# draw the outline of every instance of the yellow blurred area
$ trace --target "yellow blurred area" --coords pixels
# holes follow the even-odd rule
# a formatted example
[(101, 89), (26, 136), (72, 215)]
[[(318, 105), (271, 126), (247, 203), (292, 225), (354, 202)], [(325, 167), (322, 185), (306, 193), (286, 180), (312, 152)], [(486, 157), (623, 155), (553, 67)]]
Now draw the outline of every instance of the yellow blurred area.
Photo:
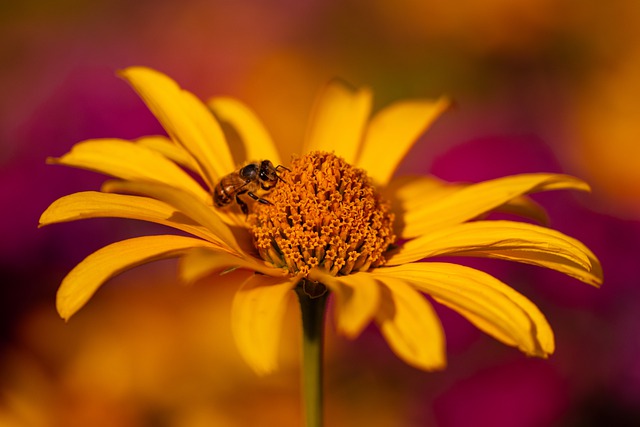
[[(215, 426), (299, 426), (302, 422), (299, 382), (299, 315), (295, 304), (291, 304), (281, 345), (281, 367), (277, 374), (258, 378), (239, 357), (230, 334), (229, 311), (237, 277), (213, 277), (192, 287), (182, 287), (171, 279), (175, 274), (171, 265), (162, 264), (140, 268), (109, 283), (90, 304), (66, 324), (47, 306), (36, 309), (22, 322), (18, 342), (4, 354), (1, 360), (0, 425), (7, 427), (166, 426), (186, 427)], [(386, 388), (366, 387), (366, 379), (346, 381), (357, 388), (357, 394), (348, 400), (331, 398), (344, 393), (331, 393), (331, 385), (336, 379), (330, 376), (327, 398), (328, 419), (337, 418), (331, 425), (356, 425), (389, 426), (402, 414), (403, 406)], [(327, 363), (332, 366), (341, 352), (331, 336)], [(370, 402), (376, 402), (376, 411), (373, 415), (365, 409)], [(246, 273), (230, 273), (239, 277)]]
[(604, 202), (614, 206), (607, 206), (606, 210), (625, 217), (640, 218), (640, 120), (640, 30), (640, 2), (614, 2), (615, 20), (601, 22), (586, 36), (593, 39), (595, 66), (589, 69), (577, 89), (570, 111), (572, 134), (570, 149), (572, 158), (592, 183), (597, 194)]
[[(48, 306), (31, 313), (20, 330), (25, 348), (16, 348), (3, 363), (12, 380), (5, 391), (8, 416), (14, 416), (18, 426), (24, 419), (43, 420), (38, 425), (84, 426), (117, 425), (122, 426), (145, 425), (154, 419), (171, 420), (170, 425), (204, 425), (197, 420), (206, 420), (209, 425), (243, 425), (224, 421), (229, 416), (221, 408), (233, 403), (233, 390), (252, 379), (235, 352), (228, 329), (228, 310), (232, 288), (228, 286), (204, 286), (188, 289), (179, 287), (165, 278), (173, 276), (147, 267), (115, 281), (102, 292), (98, 302), (65, 325)], [(227, 404), (216, 400), (227, 395), (230, 400)]]
[(393, 37), (400, 37), (416, 39), (426, 42), (432, 42), (437, 39), (450, 41), (455, 45), (476, 53), (497, 52), (523, 53), (528, 49), (533, 49), (547, 38), (550, 32), (560, 24), (560, 13), (567, 1), (545, 0), (462, 0), (453, 2), (441, 0), (430, 1), (412, 0), (375, 0), (373, 6), (379, 24)]
[(611, 202), (622, 205), (617, 211), (622, 212), (627, 211), (624, 217), (640, 217), (640, 139), (640, 49), (634, 52), (629, 52), (629, 57), (609, 70), (598, 73), (581, 94), (575, 106), (576, 132), (577, 136), (573, 151), (574, 159), (589, 177), (600, 197)]

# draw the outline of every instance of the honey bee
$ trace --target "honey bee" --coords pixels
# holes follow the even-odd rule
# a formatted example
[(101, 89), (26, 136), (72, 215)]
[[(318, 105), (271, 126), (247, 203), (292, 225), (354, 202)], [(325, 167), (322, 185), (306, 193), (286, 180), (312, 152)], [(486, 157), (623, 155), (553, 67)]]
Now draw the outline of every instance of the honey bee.
[(263, 194), (273, 189), (278, 181), (284, 181), (278, 174), (281, 169), (290, 170), (280, 164), (275, 168), (271, 161), (267, 160), (258, 161), (246, 165), (234, 172), (223, 177), (218, 183), (213, 191), (213, 200), (216, 207), (221, 208), (230, 204), (234, 199), (244, 214), (248, 216), (248, 204), (239, 197), (246, 194), (254, 200), (263, 204), (272, 204), (267, 200), (255, 194), (260, 190)]

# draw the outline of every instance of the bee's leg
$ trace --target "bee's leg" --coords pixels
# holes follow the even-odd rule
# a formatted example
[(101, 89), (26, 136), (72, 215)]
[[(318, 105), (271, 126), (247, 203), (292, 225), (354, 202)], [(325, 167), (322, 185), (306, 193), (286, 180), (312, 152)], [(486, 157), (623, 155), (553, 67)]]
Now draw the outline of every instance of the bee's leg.
[(240, 197), (240, 195), (245, 193), (245, 191), (240, 191), (242, 192), (238, 192), (235, 197), (236, 202), (240, 207), (242, 212), (246, 215), (248, 215), (248, 207), (246, 203)]
[(259, 197), (253, 193), (251, 192), (247, 192), (248, 195), (253, 199), (260, 203), (264, 204), (271, 205), (272, 203), (265, 199)]

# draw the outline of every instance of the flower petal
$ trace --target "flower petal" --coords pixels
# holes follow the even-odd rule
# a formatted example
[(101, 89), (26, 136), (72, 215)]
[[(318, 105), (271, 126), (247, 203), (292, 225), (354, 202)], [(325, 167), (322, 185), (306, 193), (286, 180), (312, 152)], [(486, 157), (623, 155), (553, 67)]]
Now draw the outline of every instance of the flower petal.
[(137, 139), (134, 142), (138, 145), (148, 148), (161, 154), (175, 163), (181, 166), (197, 173), (202, 177), (204, 175), (200, 167), (190, 153), (181, 146), (176, 144), (169, 139), (163, 136), (150, 136)]
[(241, 247), (238, 240), (229, 227), (223, 221), (212, 206), (203, 203), (189, 194), (172, 187), (148, 182), (109, 181), (104, 184), (102, 189), (106, 192), (139, 194), (159, 200), (171, 206), (197, 223), (209, 229), (212, 234), (220, 244), (241, 256), (245, 255), (245, 251)]
[(543, 191), (562, 189), (569, 189), (589, 191), (589, 186), (583, 181), (567, 175), (542, 174), (524, 174), (505, 177), (466, 186), (453, 193), (406, 213), (404, 218), (405, 228), (402, 236), (409, 237), (415, 237), (444, 227), (461, 223), (475, 218), (499, 207), (513, 199), (526, 194)]
[(187, 284), (193, 283), (202, 278), (216, 272), (224, 272), (238, 268), (253, 270), (262, 274), (274, 277), (283, 277), (288, 275), (285, 270), (269, 266), (263, 261), (250, 256), (242, 258), (232, 254), (218, 250), (211, 250), (207, 248), (198, 248), (190, 251), (181, 258), (180, 263), (180, 278)]
[(200, 200), (211, 203), (211, 196), (192, 178), (183, 170), (170, 160), (157, 152), (143, 146), (135, 144), (129, 141), (116, 139), (98, 139), (84, 141), (74, 145), (70, 152), (59, 158), (49, 158), (48, 162), (86, 169), (109, 175), (126, 180), (134, 181), (139, 180), (163, 183), (181, 189), (194, 195)]
[(450, 99), (443, 97), (435, 101), (431, 100), (418, 100), (397, 102), (385, 108), (374, 116), (368, 127), (360, 155), (355, 163), (357, 167), (363, 168), (378, 185), (386, 185), (404, 157), (413, 145), (426, 130), (450, 105)]
[(348, 163), (354, 164), (363, 139), (365, 127), (370, 114), (372, 99), (372, 93), (369, 89), (365, 88), (356, 91), (337, 81), (331, 81), (318, 99), (311, 116), (309, 129), (302, 152), (307, 153), (314, 151), (335, 151), (336, 155), (343, 157)]
[(157, 200), (145, 197), (88, 191), (70, 194), (62, 197), (53, 202), (42, 214), (39, 221), (39, 226), (91, 218), (100, 218), (109, 217), (126, 218), (147, 221), (168, 226), (183, 231), (212, 242), (220, 240), (207, 229), (199, 225), (167, 204)]
[[(449, 183), (432, 176), (402, 176), (391, 181), (382, 191), (385, 198), (391, 202), (392, 209), (396, 217), (394, 230), (400, 238), (407, 238), (416, 236), (405, 235), (405, 217), (411, 217), (414, 213), (442, 198), (449, 196), (463, 188), (473, 184), (459, 183)], [(519, 196), (496, 208), (496, 212), (508, 213), (531, 219), (544, 225), (548, 225), (548, 217), (544, 208), (526, 196)]]
[(395, 215), (394, 228), (395, 234), (401, 238), (413, 237), (415, 236), (405, 236), (406, 225), (405, 220), (406, 217), (411, 217), (412, 212), (419, 210), (428, 205), (459, 190), (464, 185), (449, 183), (441, 180), (433, 176), (404, 176), (393, 179), (387, 186), (382, 188), (382, 193), (386, 199), (390, 202), (392, 211)]
[(121, 76), (128, 81), (160, 122), (172, 139), (181, 144), (196, 159), (204, 173), (204, 177), (209, 187), (213, 188), (219, 179), (234, 170), (235, 166), (230, 151), (220, 127), (211, 113), (204, 104), (191, 93), (180, 88), (177, 83), (167, 76), (154, 70), (144, 67), (130, 67), (120, 72)]
[(514, 290), (490, 275), (472, 268), (455, 264), (426, 262), (406, 264), (401, 266), (375, 269), (372, 273), (383, 281), (390, 277), (406, 281), (416, 288), (431, 295), (439, 302), (457, 311), (481, 330), (508, 345), (515, 346), (527, 354), (541, 357), (545, 357), (554, 351), (554, 342), (553, 333), (545, 318), (535, 305)]
[(91, 254), (76, 266), (63, 280), (58, 290), (56, 304), (58, 312), (63, 319), (67, 320), (81, 308), (82, 308), (104, 282), (118, 274), (126, 270), (142, 264), (157, 260), (179, 256), (186, 250), (194, 247), (211, 246), (208, 242), (201, 239), (170, 235), (140, 237), (122, 241), (106, 246)]
[(509, 201), (494, 210), (497, 212), (501, 212), (520, 216), (526, 218), (528, 218), (542, 225), (547, 226), (549, 225), (549, 218), (545, 209), (539, 204), (527, 196), (519, 196)]
[(602, 281), (602, 269), (595, 255), (581, 242), (552, 229), (525, 223), (510, 221), (477, 221), (456, 225), (435, 231), (410, 241), (392, 252), (388, 259), (387, 265), (397, 265), (415, 261), (425, 258), (443, 255), (455, 255), (485, 257), (504, 259), (526, 263), (557, 270), (590, 284), (598, 286)]
[(390, 183), (381, 190), (385, 197), (391, 201), (394, 208), (399, 207), (402, 212), (410, 212), (423, 206), (432, 203), (436, 200), (452, 194), (460, 190), (465, 184), (446, 182), (432, 175), (424, 176), (401, 176), (390, 181)]
[(376, 275), (377, 279), (382, 283), (381, 290), (382, 291), (380, 308), (376, 314), (376, 321), (383, 335), (391, 348), (397, 356), (410, 365), (428, 371), (446, 368), (445, 338), (441, 324), (430, 303), (421, 295), (405, 282), (396, 278), (385, 275)]
[(380, 302), (380, 286), (370, 274), (360, 272), (344, 276), (334, 277), (318, 269), (313, 269), (310, 274), (310, 278), (328, 286), (335, 296), (335, 318), (337, 331), (351, 339), (356, 338), (371, 321), (378, 310)]
[(232, 98), (224, 97), (219, 97), (209, 100), (207, 104), (221, 122), (227, 123), (234, 128), (239, 135), (246, 152), (245, 160), (251, 161), (269, 159), (276, 165), (281, 164), (281, 159), (277, 149), (272, 139), (260, 120), (246, 105)]
[(295, 278), (278, 278), (256, 274), (250, 277), (235, 294), (231, 312), (231, 324), (233, 335), (240, 353), (247, 363), (260, 375), (268, 374), (277, 368), (277, 357), (284, 316), (287, 304), (292, 295), (291, 291), (299, 279)]

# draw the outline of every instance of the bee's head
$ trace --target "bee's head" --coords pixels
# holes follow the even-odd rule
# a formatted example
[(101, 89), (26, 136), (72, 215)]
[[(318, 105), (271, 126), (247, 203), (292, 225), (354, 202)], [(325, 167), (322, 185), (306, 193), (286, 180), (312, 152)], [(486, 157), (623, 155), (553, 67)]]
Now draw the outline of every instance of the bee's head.
[(264, 160), (260, 163), (259, 174), (259, 178), (262, 182), (273, 183), (277, 182), (278, 178), (277, 172), (275, 168), (270, 160)]

